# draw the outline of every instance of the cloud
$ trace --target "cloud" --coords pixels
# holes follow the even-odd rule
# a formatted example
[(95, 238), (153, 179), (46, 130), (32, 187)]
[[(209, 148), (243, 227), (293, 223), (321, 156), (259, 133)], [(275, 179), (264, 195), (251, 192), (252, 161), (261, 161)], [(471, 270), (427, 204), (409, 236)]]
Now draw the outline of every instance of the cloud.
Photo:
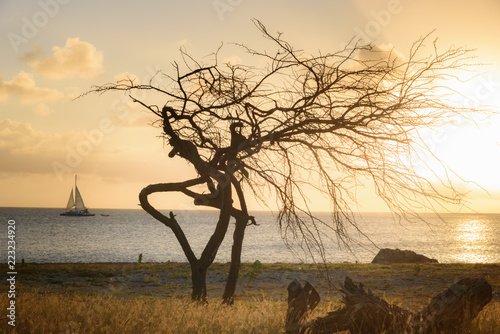
[(78, 38), (68, 38), (65, 47), (53, 46), (53, 55), (48, 57), (44, 57), (38, 46), (37, 48), (21, 57), (38, 73), (52, 79), (59, 79), (72, 77), (87, 78), (93, 78), (104, 72), (102, 63), (103, 61), (103, 51), (97, 51), (95, 46)]
[(71, 141), (72, 135), (49, 134), (33, 129), (31, 125), (27, 123), (22, 123), (8, 119), (0, 121), (0, 156), (2, 156), (2, 162), (0, 166), (0, 173), (4, 172), (11, 173), (40, 172), (47, 172), (51, 171), (51, 161), (59, 155), (57, 147), (64, 146), (66, 141)]
[[(120, 131), (115, 132), (108, 122), (107, 132), (102, 126), (80, 132), (72, 131), (57, 133), (53, 133), (37, 130), (28, 123), (22, 123), (9, 119), (0, 121), (0, 178), (32, 174), (39, 174), (52, 175), (54, 179), (59, 180), (74, 173), (93, 174), (108, 178), (115, 178), (128, 182), (138, 182), (142, 183), (151, 182), (150, 175), (163, 175), (166, 171), (174, 176), (182, 177), (183, 173), (194, 172), (180, 159), (171, 159), (167, 157), (168, 150), (164, 149), (162, 140), (155, 140), (155, 145), (151, 146), (151, 140), (139, 140), (143, 144), (134, 146), (139, 139), (133, 136), (117, 137)], [(120, 138), (121, 144), (114, 143), (110, 137)]]
[(43, 49), (39, 43), (37, 43), (33, 45), (33, 49), (32, 50), (25, 53), (19, 57), (19, 61), (20, 60), (27, 63), (34, 61), (35, 61), (44, 57), (44, 54)]
[(40, 103), (36, 105), (34, 109), (35, 114), (42, 116), (46, 116), (52, 113), (52, 110), (44, 103)]
[(0, 101), (5, 101), (11, 96), (18, 96), (21, 100), (21, 102), (26, 104), (44, 101), (54, 101), (63, 98), (63, 94), (56, 90), (48, 88), (42, 88), (36, 87), (35, 82), (32, 75), (22, 71), (10, 81), (5, 81), (0, 77)]
[(81, 92), (79, 87), (67, 87), (64, 89), (66, 96), (66, 98), (71, 101), (75, 99), (81, 95)]
[(56, 175), (54, 171), (54, 162), (58, 162), (63, 165), (67, 164), (68, 155), (71, 155), (72, 163), (67, 169), (74, 169), (73, 167), (84, 170), (88, 170), (101, 158), (110, 152), (102, 152), (100, 144), (104, 139), (104, 135), (102, 132), (95, 136), (96, 129), (81, 132), (71, 131), (59, 133), (54, 133), (42, 131), (33, 128), (31, 124), (19, 122), (14, 120), (7, 119), (0, 122), (0, 155), (2, 158), (0, 166), (0, 173), (14, 174), (31, 173)]

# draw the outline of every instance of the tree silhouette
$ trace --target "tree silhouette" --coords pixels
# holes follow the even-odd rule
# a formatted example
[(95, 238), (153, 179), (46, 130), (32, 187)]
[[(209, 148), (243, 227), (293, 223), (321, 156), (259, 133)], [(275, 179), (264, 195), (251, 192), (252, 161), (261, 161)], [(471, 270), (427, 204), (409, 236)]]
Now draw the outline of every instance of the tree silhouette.
[[(278, 34), (272, 35), (261, 22), (253, 21), (259, 30), (278, 49), (273, 53), (259, 51), (242, 44), (236, 44), (242, 50), (268, 64), (261, 67), (218, 62), (219, 50), (213, 54), (213, 63), (208, 65), (198, 62), (181, 49), (186, 71), (173, 62), (174, 76), (159, 71), (155, 80), (161, 79), (162, 84), (139, 83), (129, 79), (92, 88), (91, 92), (125, 91), (135, 101), (156, 115), (161, 122), (164, 136), (171, 148), (170, 157), (179, 156), (189, 162), (197, 172), (197, 178), (178, 183), (152, 184), (143, 189), (139, 197), (142, 208), (173, 231), (191, 265), (193, 286), (192, 299), (206, 301), (205, 276), (227, 232), (231, 217), (235, 218), (230, 270), (223, 297), (224, 303), (232, 303), (239, 270), (245, 226), (257, 223), (247, 210), (246, 197), (252, 195), (267, 205), (268, 191), (273, 192), (279, 209), (277, 220), (285, 241), (300, 240), (306, 251), (324, 256), (323, 242), (331, 237), (349, 245), (348, 228), (358, 229), (354, 213), (356, 206), (356, 188), (366, 180), (371, 180), (378, 196), (401, 218), (419, 217), (419, 210), (439, 211), (449, 204), (461, 204), (464, 194), (457, 191), (448, 176), (449, 168), (431, 153), (421, 136), (423, 130), (440, 127), (462, 117), (487, 110), (466, 108), (452, 104), (449, 96), (453, 91), (446, 84), (472, 65), (470, 49), (452, 48), (440, 52), (434, 40), (429, 54), (425, 54), (430, 37), (426, 36), (414, 42), (405, 60), (393, 50), (386, 50), (352, 41), (342, 50), (334, 53), (311, 55), (295, 49)], [(219, 218), (213, 233), (200, 257), (196, 258), (174, 214), (165, 216), (149, 204), (148, 195), (172, 190), (193, 198), (194, 204), (219, 209)], [(331, 220), (320, 219), (308, 208), (308, 188), (312, 188), (330, 198), (332, 211)], [(151, 101), (145, 101), (135, 97), (139, 91), (151, 91)], [(436, 180), (424, 177), (420, 170), (431, 170)], [(161, 99), (159, 104), (151, 103), (156, 98)]]

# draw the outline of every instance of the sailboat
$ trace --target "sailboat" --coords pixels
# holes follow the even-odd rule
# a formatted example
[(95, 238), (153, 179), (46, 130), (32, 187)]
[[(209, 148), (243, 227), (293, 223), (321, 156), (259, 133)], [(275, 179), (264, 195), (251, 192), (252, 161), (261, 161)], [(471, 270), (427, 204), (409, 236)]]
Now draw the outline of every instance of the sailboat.
[(69, 199), (66, 208), (66, 212), (59, 214), (62, 216), (93, 216), (96, 214), (91, 214), (85, 206), (81, 195), (77, 186), (77, 175), (75, 175), (75, 197), (73, 197), (73, 188), (71, 191)]

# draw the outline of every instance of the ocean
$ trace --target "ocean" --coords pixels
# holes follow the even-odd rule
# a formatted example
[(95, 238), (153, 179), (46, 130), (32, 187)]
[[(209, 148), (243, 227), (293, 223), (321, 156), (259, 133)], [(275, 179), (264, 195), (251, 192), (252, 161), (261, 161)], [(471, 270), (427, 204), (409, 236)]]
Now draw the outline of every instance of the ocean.
[[(40, 208), (0, 208), (2, 251), (0, 262), (7, 263), (8, 224), (15, 224), (15, 254), (17, 264), (23, 260), (27, 263), (65, 263), (136, 262), (141, 253), (143, 262), (187, 262), (183, 253), (171, 230), (141, 210), (105, 209), (94, 209), (95, 217), (68, 217), (58, 215), (64, 209)], [(454, 262), (469, 263), (500, 263), (500, 214), (443, 214), (444, 222), (429, 215), (427, 222), (399, 223), (386, 213), (365, 213), (360, 216), (359, 228), (370, 240), (352, 230), (350, 234), (354, 241), (347, 247), (337, 244), (334, 236), (330, 242), (325, 239), (325, 257), (328, 262), (351, 262), (370, 263), (380, 248), (396, 248), (415, 251), (444, 263)], [(299, 247), (288, 247), (284, 244), (273, 214), (268, 212), (252, 212), (260, 225), (247, 227), (243, 248), (242, 262), (252, 262), (258, 260), (264, 263), (284, 262), (288, 263), (313, 261), (311, 257), (301, 252)], [(218, 215), (217, 211), (174, 211), (195, 253), (199, 256), (213, 231)], [(233, 221), (214, 261), (229, 262), (234, 226)]]

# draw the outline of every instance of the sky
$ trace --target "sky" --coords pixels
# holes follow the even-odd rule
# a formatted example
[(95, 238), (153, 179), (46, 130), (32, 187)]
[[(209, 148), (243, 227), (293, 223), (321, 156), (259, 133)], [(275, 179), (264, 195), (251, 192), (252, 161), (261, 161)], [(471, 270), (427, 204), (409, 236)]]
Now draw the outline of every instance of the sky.
[[(433, 31), (443, 49), (454, 46), (473, 48), (478, 61), (484, 64), (461, 89), (476, 105), (487, 105), (500, 110), (500, 44), (497, 39), (500, 28), (500, 2), (493, 0), (464, 1), (398, 0), (267, 1), (257, 0), (160, 1), (48, 0), (30, 1), (0, 0), (0, 207), (64, 207), (74, 182), (74, 175), (78, 173), (78, 186), (89, 208), (138, 208), (138, 192), (151, 183), (181, 181), (194, 175), (192, 168), (179, 159), (170, 159), (159, 129), (152, 126), (155, 118), (130, 101), (125, 95), (113, 93), (75, 98), (93, 87), (128, 76), (135, 76), (142, 82), (149, 80), (159, 69), (171, 73), (173, 61), (181, 62), (179, 48), (184, 47), (195, 59), (203, 59), (224, 43), (222, 57), (247, 61), (241, 50), (231, 47), (231, 42), (244, 43), (258, 49), (268, 47), (252, 22), (254, 18), (265, 24), (269, 31), (283, 33), (283, 37), (296, 47), (310, 53), (337, 51), (354, 36), (378, 45), (390, 45), (404, 55), (416, 39)], [(480, 123), (479, 127), (469, 123), (463, 123), (431, 135), (426, 140), (435, 153), (463, 178), (476, 183), (458, 183), (461, 190), (470, 191), (470, 209), (483, 213), (500, 213), (500, 117), (494, 117)], [(177, 195), (154, 195), (153, 204), (166, 209), (194, 209), (190, 200)], [(386, 211), (385, 206), (375, 197), (370, 184), (358, 191), (360, 211)], [(314, 210), (328, 210), (328, 203), (320, 198), (313, 198), (311, 206)], [(250, 209), (261, 208), (250, 200)]]

